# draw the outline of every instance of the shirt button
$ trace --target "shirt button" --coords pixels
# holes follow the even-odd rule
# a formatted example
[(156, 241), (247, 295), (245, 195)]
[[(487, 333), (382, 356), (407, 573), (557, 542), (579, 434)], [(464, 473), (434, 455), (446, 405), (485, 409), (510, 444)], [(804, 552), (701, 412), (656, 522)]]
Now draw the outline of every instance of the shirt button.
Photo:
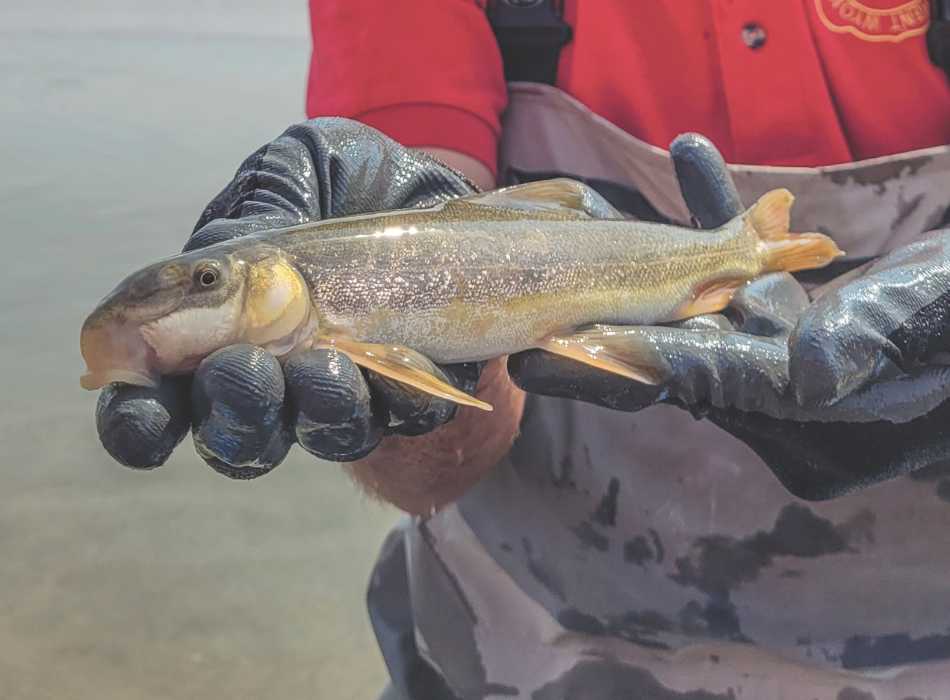
[(742, 29), (742, 37), (743, 41), (747, 47), (754, 50), (759, 48), (765, 43), (767, 36), (765, 31), (759, 24), (750, 22), (744, 25)]

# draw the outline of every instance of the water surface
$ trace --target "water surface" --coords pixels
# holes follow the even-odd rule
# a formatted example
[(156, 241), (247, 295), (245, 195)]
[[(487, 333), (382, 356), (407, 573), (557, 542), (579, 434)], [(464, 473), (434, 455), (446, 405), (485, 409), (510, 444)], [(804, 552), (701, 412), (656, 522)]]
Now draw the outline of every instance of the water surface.
[(362, 499), (339, 469), (295, 450), (279, 469), (257, 481), (236, 482), (217, 475), (196, 458), (188, 438), (164, 468), (136, 473), (112, 462), (98, 443), (92, 418), (96, 395), (79, 389), (78, 327), (95, 302), (135, 266), (178, 251), (207, 201), (225, 185), (242, 159), (302, 117), (309, 44), (305, 2), (121, 2), (44, 2), (0, 9), (0, 300), (0, 466), (0, 698), (16, 699), (374, 698), (385, 676), (364, 609), (365, 584), (378, 546), (397, 513)]

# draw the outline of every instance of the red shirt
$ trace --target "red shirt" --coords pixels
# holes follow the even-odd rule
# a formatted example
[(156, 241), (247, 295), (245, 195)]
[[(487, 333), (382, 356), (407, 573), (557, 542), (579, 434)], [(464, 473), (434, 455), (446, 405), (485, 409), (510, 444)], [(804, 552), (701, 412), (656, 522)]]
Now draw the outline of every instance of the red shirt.
[[(561, 53), (557, 86), (631, 134), (664, 149), (682, 131), (697, 131), (711, 138), (729, 162), (814, 167), (950, 143), (950, 82), (928, 59), (924, 34), (929, 23), (928, 0), (584, 0), (565, 0), (565, 20), (574, 28), (574, 38)], [(368, 123), (406, 145), (447, 147), (471, 155), (495, 170), (500, 115), (507, 101), (500, 55), (484, 11), (476, 0), (310, 0), (313, 48), (307, 103), (308, 116), (343, 115)], [(766, 41), (755, 49), (742, 28), (750, 24), (760, 26)]]

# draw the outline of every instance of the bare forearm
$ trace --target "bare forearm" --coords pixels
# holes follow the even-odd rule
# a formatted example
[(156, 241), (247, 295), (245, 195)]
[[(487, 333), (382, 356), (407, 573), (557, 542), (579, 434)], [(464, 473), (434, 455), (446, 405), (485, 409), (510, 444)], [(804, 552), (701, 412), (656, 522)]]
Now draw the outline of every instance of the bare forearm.
[(370, 495), (386, 501), (411, 514), (421, 515), (429, 513), (457, 499), (505, 456), (518, 432), (524, 404), (524, 393), (515, 387), (508, 376), (505, 357), (486, 364), (475, 396), (492, 404), (495, 411), (489, 412), (462, 406), (452, 421), (428, 434), (416, 437), (393, 436), (385, 439), (369, 456), (348, 465), (350, 473)]
[(495, 187), (495, 180), (490, 170), (480, 161), (470, 156), (456, 151), (433, 147), (423, 147), (419, 149), (432, 155), (450, 167), (461, 172), (482, 190), (489, 190)]

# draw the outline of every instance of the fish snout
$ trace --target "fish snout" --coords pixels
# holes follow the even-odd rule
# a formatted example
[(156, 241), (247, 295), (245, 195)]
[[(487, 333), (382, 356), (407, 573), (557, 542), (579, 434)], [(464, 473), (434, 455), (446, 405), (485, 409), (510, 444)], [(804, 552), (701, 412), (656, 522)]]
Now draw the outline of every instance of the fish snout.
[(143, 324), (166, 316), (180, 306), (185, 299), (190, 279), (189, 266), (174, 260), (151, 265), (134, 273), (122, 281), (97, 306), (84, 323), (81, 331), (80, 348), (88, 369), (79, 382), (85, 389), (97, 389), (114, 381), (143, 386), (157, 386), (159, 376), (156, 369), (155, 353), (141, 332)]
[(188, 265), (176, 262), (153, 265), (142, 270), (123, 281), (112, 294), (104, 300), (97, 311), (111, 312), (129, 321), (146, 322), (167, 315), (179, 307), (184, 300), (191, 282)]
[(81, 331), (80, 348), (88, 370), (80, 379), (81, 387), (90, 390), (99, 389), (110, 383), (116, 382), (153, 387), (157, 386), (159, 377), (151, 368), (151, 350), (142, 336), (138, 325), (110, 318), (97, 309), (84, 323)]

